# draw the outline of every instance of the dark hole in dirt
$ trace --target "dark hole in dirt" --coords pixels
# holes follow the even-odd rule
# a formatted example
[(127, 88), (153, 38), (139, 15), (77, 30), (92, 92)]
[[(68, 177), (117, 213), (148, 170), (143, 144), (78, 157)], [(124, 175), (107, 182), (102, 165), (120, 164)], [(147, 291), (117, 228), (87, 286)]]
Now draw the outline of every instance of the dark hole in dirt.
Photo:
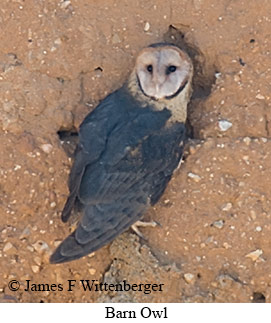
[(103, 68), (102, 67), (98, 67), (93, 70), (103, 72)]
[(57, 77), (57, 79), (62, 85), (64, 83), (64, 79), (60, 77)]
[(266, 298), (265, 298), (264, 294), (263, 294), (259, 292), (255, 292), (254, 291), (253, 296), (252, 302), (255, 303), (264, 303), (266, 302)]
[(197, 276), (198, 280), (199, 279), (202, 277), (200, 273), (198, 273)]
[(62, 146), (67, 156), (72, 157), (76, 148), (78, 141), (78, 133), (75, 128), (67, 131), (61, 130), (57, 132), (59, 138)]
[(191, 100), (188, 106), (188, 114), (187, 123), (188, 137), (193, 139), (196, 138), (192, 120), (191, 121), (191, 116), (196, 108), (197, 109), (198, 105), (210, 95), (212, 87), (215, 82), (215, 75), (220, 73), (214, 66), (207, 66), (205, 57), (199, 48), (195, 45), (190, 42), (186, 35), (189, 30), (187, 26), (179, 25), (181, 26), (176, 26), (170, 25), (168, 30), (164, 37), (164, 41), (170, 43), (174, 44), (188, 53), (188, 54), (192, 60), (194, 68), (194, 74), (192, 83), (193, 87), (193, 92)]
[(212, 86), (215, 82), (215, 67), (213, 67), (213, 71), (211, 71), (211, 78), (210, 76), (210, 72), (207, 76), (205, 70), (205, 58), (203, 54), (200, 50), (196, 45), (190, 43), (185, 37), (187, 30), (182, 30), (181, 26), (180, 28), (170, 25), (168, 30), (166, 34), (164, 35), (164, 39), (166, 42), (174, 44), (188, 53), (193, 62), (194, 68), (193, 87), (193, 91), (192, 100), (198, 98), (202, 99), (208, 97), (211, 92)]
[(239, 58), (239, 62), (241, 66), (245, 66), (247, 64), (241, 59), (243, 58)]
[(254, 43), (255, 41), (255, 39), (250, 39), (250, 43)]

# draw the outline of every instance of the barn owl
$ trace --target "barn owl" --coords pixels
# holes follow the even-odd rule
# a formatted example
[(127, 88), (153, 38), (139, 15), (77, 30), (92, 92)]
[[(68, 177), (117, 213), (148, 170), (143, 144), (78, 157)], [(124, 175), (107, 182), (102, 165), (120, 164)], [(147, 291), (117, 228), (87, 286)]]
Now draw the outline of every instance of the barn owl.
[(70, 193), (62, 212), (62, 221), (67, 222), (75, 206), (80, 206), (81, 214), (76, 230), (67, 237), (57, 248), (50, 258), (51, 263), (61, 263), (74, 260), (93, 252), (112, 241), (116, 237), (140, 220), (147, 209), (159, 200), (181, 159), (186, 135), (185, 125), (187, 113), (187, 107), (192, 91), (193, 66), (188, 54), (172, 44), (158, 43), (143, 49), (136, 59), (135, 66), (127, 80), (122, 87), (109, 95), (91, 112), (87, 115), (80, 127), (79, 134), (79, 141), (69, 179), (69, 189)]

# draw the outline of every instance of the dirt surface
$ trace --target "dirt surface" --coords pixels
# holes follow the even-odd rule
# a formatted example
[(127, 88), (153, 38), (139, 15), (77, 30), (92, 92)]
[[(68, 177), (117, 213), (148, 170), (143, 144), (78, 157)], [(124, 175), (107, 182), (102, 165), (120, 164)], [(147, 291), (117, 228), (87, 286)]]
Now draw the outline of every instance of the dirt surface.
[[(271, 193), (269, 188), (271, 179), (271, 143), (270, 139), (271, 115), (271, 36), (270, 31), (271, 1), (212, 0), (102, 1), (72, 0), (68, 1), (3, 0), (0, 11), (1, 36), (0, 49), (0, 175), (0, 300), (7, 302), (91, 302), (95, 301), (170, 302), (271, 302)], [(48, 259), (53, 250), (71, 230), (60, 221), (60, 214), (68, 193), (67, 180), (72, 161), (71, 153), (76, 136), (68, 136), (76, 132), (85, 115), (95, 107), (107, 94), (121, 86), (132, 68), (135, 56), (143, 46), (168, 39), (179, 45), (188, 44), (189, 52), (193, 57), (196, 69), (193, 99), (189, 108), (189, 121), (193, 137), (187, 145), (187, 152), (182, 166), (175, 174), (160, 202), (146, 214), (146, 218), (158, 221), (162, 225), (154, 229), (142, 229), (146, 240), (141, 240), (131, 232), (123, 234), (110, 245), (83, 259), (63, 265), (49, 265)], [(147, 294), (140, 292), (84, 292), (79, 283), (80, 278), (104, 282), (155, 283), (164, 284), (164, 291)], [(25, 291), (27, 279), (36, 284), (63, 284), (62, 292), (58, 287), (43, 291)], [(17, 292), (10, 291), (8, 282), (16, 279), (21, 285)], [(66, 291), (68, 279), (76, 279), (76, 288), (71, 292)]]

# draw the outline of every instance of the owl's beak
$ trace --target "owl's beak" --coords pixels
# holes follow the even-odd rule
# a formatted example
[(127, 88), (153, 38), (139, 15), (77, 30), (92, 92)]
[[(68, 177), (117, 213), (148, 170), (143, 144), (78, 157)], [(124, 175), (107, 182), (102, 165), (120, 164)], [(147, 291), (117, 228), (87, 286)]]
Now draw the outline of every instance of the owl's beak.
[(161, 85), (160, 84), (156, 84), (155, 88), (156, 92), (157, 95), (160, 91)]

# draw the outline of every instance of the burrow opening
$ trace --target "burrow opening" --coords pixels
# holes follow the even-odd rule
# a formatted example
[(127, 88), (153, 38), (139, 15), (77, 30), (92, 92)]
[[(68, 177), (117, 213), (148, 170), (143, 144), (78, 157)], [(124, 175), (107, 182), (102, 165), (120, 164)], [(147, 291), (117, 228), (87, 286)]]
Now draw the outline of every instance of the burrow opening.
[(265, 303), (266, 301), (265, 295), (259, 292), (254, 292), (252, 296), (252, 302), (255, 303)]
[(192, 124), (193, 124), (192, 119), (193, 111), (198, 108), (202, 101), (206, 100), (211, 93), (213, 85), (214, 85), (216, 80), (215, 75), (219, 72), (215, 66), (209, 63), (207, 65), (207, 60), (202, 52), (189, 38), (188, 34), (189, 29), (187, 26), (179, 25), (178, 26), (170, 25), (167, 31), (164, 36), (164, 41), (175, 45), (186, 52), (192, 60), (194, 68), (194, 73), (192, 82), (193, 90), (192, 97), (188, 106), (188, 114), (187, 121), (188, 137), (192, 139), (200, 139), (195, 136), (196, 131), (194, 131)]
[(75, 150), (78, 143), (78, 133), (75, 127), (71, 128), (73, 129), (65, 130), (60, 130), (57, 132), (61, 145), (68, 157), (73, 157), (74, 155)]

